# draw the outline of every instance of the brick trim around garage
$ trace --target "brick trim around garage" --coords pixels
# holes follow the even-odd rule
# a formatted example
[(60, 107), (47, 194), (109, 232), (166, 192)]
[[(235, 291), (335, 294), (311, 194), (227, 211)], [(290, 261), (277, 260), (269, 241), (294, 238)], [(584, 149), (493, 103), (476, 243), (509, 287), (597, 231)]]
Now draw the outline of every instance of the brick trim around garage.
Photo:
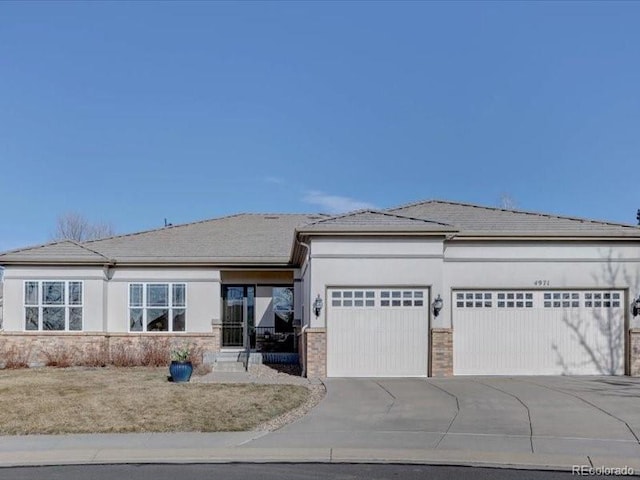
[(640, 329), (629, 329), (629, 375), (633, 377), (640, 377)]
[(429, 376), (434, 377), (448, 377), (453, 375), (453, 331), (449, 328), (432, 328), (430, 338), (430, 369)]
[(327, 356), (326, 332), (326, 328), (310, 328), (305, 330), (306, 340), (306, 353), (305, 357), (306, 363), (306, 376), (309, 378), (326, 378), (326, 354)]

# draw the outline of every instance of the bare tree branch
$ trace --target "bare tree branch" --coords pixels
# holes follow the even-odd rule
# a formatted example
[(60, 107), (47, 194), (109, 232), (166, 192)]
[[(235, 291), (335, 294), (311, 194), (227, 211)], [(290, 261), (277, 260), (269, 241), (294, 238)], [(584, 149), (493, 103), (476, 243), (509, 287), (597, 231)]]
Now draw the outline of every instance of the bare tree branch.
[(115, 232), (112, 224), (108, 223), (91, 223), (82, 215), (76, 212), (69, 212), (58, 216), (56, 223), (56, 229), (52, 239), (57, 240), (61, 240), (66, 239), (81, 242), (113, 236)]
[(518, 206), (517, 202), (513, 197), (513, 196), (508, 193), (502, 193), (500, 197), (499, 206), (499, 208), (507, 210), (514, 210), (518, 208)]

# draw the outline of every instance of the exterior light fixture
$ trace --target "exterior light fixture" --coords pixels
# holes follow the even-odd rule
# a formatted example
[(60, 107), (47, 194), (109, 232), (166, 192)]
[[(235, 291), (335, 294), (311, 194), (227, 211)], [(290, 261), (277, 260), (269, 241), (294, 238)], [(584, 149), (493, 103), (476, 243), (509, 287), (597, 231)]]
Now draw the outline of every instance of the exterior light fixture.
[(316, 317), (320, 317), (319, 316), (323, 307), (323, 301), (320, 295), (318, 294), (314, 302), (313, 303), (313, 311)]
[(441, 294), (438, 294), (436, 299), (433, 301), (432, 305), (432, 309), (434, 317), (438, 316), (443, 307), (443, 303), (444, 303), (440, 295)]
[(634, 317), (640, 315), (640, 294), (634, 301), (632, 305), (632, 313)]

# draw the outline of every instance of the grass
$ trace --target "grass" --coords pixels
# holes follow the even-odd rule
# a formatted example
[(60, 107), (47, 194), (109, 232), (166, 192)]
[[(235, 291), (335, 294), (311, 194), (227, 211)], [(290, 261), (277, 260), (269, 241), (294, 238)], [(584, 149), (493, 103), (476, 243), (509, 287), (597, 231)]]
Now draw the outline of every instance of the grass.
[(301, 405), (307, 399), (308, 391), (305, 387), (290, 385), (216, 384), (192, 383), (175, 384), (167, 381), (168, 369), (143, 367), (117, 368), (90, 368), (76, 367), (67, 369), (51, 368), (0, 370), (0, 435), (84, 433), (169, 432), (205, 432), (250, 430), (262, 423)]

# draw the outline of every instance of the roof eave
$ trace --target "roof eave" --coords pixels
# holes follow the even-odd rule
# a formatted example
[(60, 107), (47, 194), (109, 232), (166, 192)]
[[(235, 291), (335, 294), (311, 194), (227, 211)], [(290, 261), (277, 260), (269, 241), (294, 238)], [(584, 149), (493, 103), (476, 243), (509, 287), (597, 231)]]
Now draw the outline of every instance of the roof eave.
[(400, 229), (387, 228), (383, 229), (364, 229), (360, 230), (354, 229), (330, 229), (308, 230), (301, 230), (297, 232), (298, 234), (306, 237), (315, 236), (324, 236), (328, 235), (339, 236), (396, 236), (400, 235), (415, 236), (445, 236), (458, 233), (458, 230), (437, 230), (427, 229), (423, 230), (417, 229), (413, 229), (409, 230), (405, 229)]
[(0, 267), (15, 266), (99, 266), (101, 267), (114, 265), (114, 262), (105, 260), (101, 261), (96, 260), (94, 261), (80, 260), (53, 258), (46, 258), (42, 259), (10, 259), (8, 260), (0, 259)]
[(570, 233), (546, 232), (527, 233), (515, 232), (485, 233), (487, 232), (463, 232), (455, 235), (452, 239), (457, 240), (529, 240), (542, 241), (549, 240), (596, 241), (600, 240), (609, 241), (640, 241), (640, 232), (636, 233), (622, 234), (583, 234), (574, 232)]
[(289, 258), (282, 256), (283, 257), (255, 258), (192, 258), (188, 257), (162, 258), (129, 258), (119, 259), (115, 265), (119, 267), (144, 266), (213, 266), (217, 267), (230, 266), (290, 267)]

